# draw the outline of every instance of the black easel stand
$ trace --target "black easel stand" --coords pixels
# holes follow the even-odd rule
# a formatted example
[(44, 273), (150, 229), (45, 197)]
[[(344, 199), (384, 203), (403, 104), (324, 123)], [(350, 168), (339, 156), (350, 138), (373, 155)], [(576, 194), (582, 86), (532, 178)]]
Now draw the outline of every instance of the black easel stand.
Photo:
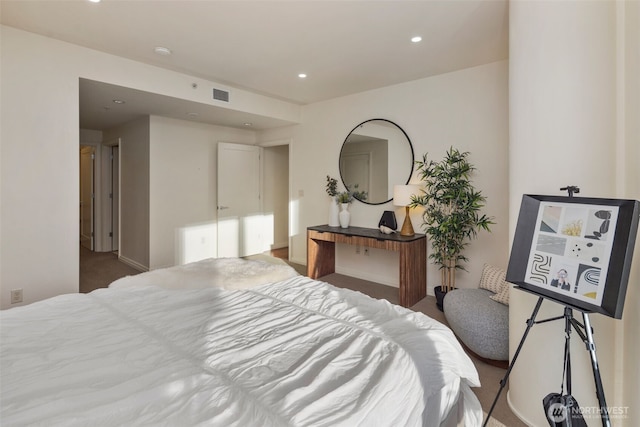
[(484, 422), (482, 427), (486, 427), (489, 419), (496, 405), (500, 395), (507, 382), (508, 378), (522, 348), (528, 334), (533, 325), (563, 319), (565, 320), (565, 332), (568, 345), (572, 328), (576, 331), (585, 344), (590, 355), (597, 396), (599, 403), (602, 422), (603, 427), (610, 427), (611, 425), (609, 416), (599, 369), (596, 354), (592, 328), (589, 319), (588, 314), (583, 312), (583, 325), (573, 317), (573, 312), (571, 308), (565, 306), (564, 315), (539, 321), (534, 321), (537, 315), (544, 298), (539, 297), (531, 316), (527, 321), (527, 327), (523, 335), (511, 362), (510, 363), (504, 377), (500, 382), (500, 387)]

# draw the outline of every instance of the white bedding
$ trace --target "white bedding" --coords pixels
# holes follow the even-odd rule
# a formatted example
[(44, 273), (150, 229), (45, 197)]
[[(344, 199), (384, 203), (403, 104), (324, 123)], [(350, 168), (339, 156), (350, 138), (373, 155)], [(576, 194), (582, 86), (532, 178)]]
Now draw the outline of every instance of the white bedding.
[(268, 283), (281, 281), (299, 275), (294, 269), (285, 263), (276, 263), (276, 259), (272, 262), (257, 260), (249, 260), (238, 258), (210, 258), (199, 261), (172, 267), (150, 271), (143, 274), (121, 278), (110, 284), (109, 288), (122, 288), (147, 284), (170, 289), (198, 289), (212, 287), (217, 287), (227, 289), (245, 289)]
[(66, 295), (1, 312), (0, 383), (0, 423), (4, 426), (30, 424), (112, 426), (132, 425), (295, 426), (435, 426), (450, 415), (451, 408), (464, 408), (467, 426), (481, 425), (482, 411), (469, 386), (480, 386), (476, 370), (448, 328), (422, 314), (299, 276), (241, 291), (215, 288), (176, 290), (146, 285), (97, 290), (89, 294)]

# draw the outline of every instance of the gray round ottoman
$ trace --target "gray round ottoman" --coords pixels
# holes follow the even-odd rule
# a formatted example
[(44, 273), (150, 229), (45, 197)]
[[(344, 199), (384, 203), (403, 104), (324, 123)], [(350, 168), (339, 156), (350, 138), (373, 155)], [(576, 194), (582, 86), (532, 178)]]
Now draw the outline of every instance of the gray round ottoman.
[(509, 310), (508, 306), (497, 302), (489, 298), (493, 293), (484, 289), (455, 289), (446, 294), (443, 304), (445, 316), (449, 326), (460, 340), (473, 352), (482, 358), (499, 361), (508, 360), (508, 332)]

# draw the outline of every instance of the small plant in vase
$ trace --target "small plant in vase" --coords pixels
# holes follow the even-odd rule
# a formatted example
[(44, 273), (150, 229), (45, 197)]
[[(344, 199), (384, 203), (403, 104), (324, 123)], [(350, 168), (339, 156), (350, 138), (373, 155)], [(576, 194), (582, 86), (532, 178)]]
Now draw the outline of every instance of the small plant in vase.
[(348, 228), (350, 221), (350, 213), (348, 209), (349, 204), (353, 201), (353, 194), (347, 190), (337, 193), (336, 200), (341, 209), (339, 213), (339, 223), (342, 228)]
[(422, 228), (430, 238), (432, 251), (429, 257), (440, 268), (442, 281), (441, 286), (435, 288), (438, 306), (442, 311), (442, 302), (446, 293), (455, 287), (455, 277), (456, 269), (466, 270), (462, 264), (469, 260), (462, 254), (471, 239), (476, 237), (479, 229), (490, 231), (490, 225), (494, 224), (493, 218), (480, 213), (487, 199), (479, 191), (475, 190), (469, 175), (476, 169), (468, 160), (469, 152), (462, 152), (451, 147), (440, 162), (428, 160), (426, 153), (421, 161), (416, 161), (418, 176), (425, 185), (421, 195), (413, 195), (411, 207), (424, 207)]
[[(337, 192), (337, 180), (327, 175), (326, 190), (327, 194), (335, 201), (331, 206), (330, 215), (329, 226), (340, 226), (343, 228), (347, 228), (350, 221), (350, 213), (348, 210), (348, 206), (355, 198), (362, 201), (366, 200), (368, 196), (367, 192), (358, 190), (358, 184), (354, 185), (354, 191), (351, 190), (347, 185), (345, 191)], [(341, 211), (336, 211), (340, 205)]]
[(325, 189), (327, 193), (331, 198), (329, 210), (329, 218), (328, 225), (332, 227), (336, 227), (340, 226), (339, 219), (339, 208), (337, 200), (337, 180), (327, 175), (326, 180), (327, 180)]
[(336, 196), (336, 200), (338, 204), (350, 204), (353, 200), (353, 195), (351, 192), (347, 191), (342, 191), (344, 192), (339, 192)]
[(329, 196), (333, 198), (338, 195), (337, 188), (337, 179), (333, 178), (331, 178), (328, 174), (326, 177), (327, 182), (326, 185), (326, 191)]

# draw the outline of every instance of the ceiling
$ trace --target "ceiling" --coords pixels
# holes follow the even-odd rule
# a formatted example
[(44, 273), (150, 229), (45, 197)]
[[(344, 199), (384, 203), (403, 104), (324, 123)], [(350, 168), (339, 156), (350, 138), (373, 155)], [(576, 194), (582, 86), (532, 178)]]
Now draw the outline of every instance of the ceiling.
[[(417, 0), (409, 1), (341, 0), (235, 1), (202, 0), (198, 1), (178, 0), (169, 1), (103, 0), (98, 4), (83, 0), (59, 1), (0, 0), (0, 20), (3, 24), (112, 54), (302, 105), (502, 60), (508, 58), (508, 0)], [(185, 105), (185, 101), (84, 80), (81, 85), (81, 128), (104, 129), (137, 115), (154, 114), (184, 119), (187, 112), (194, 113), (186, 119), (239, 127), (251, 122), (254, 129), (282, 126), (284, 122), (238, 113), (231, 114), (223, 108), (201, 105)], [(114, 98), (126, 100), (126, 112), (115, 114)], [(166, 56), (158, 55), (153, 49), (159, 46), (169, 48), (173, 54)], [(411, 43), (410, 38), (417, 35), (423, 37), (420, 43)], [(298, 73), (306, 73), (308, 78), (300, 79)]]

